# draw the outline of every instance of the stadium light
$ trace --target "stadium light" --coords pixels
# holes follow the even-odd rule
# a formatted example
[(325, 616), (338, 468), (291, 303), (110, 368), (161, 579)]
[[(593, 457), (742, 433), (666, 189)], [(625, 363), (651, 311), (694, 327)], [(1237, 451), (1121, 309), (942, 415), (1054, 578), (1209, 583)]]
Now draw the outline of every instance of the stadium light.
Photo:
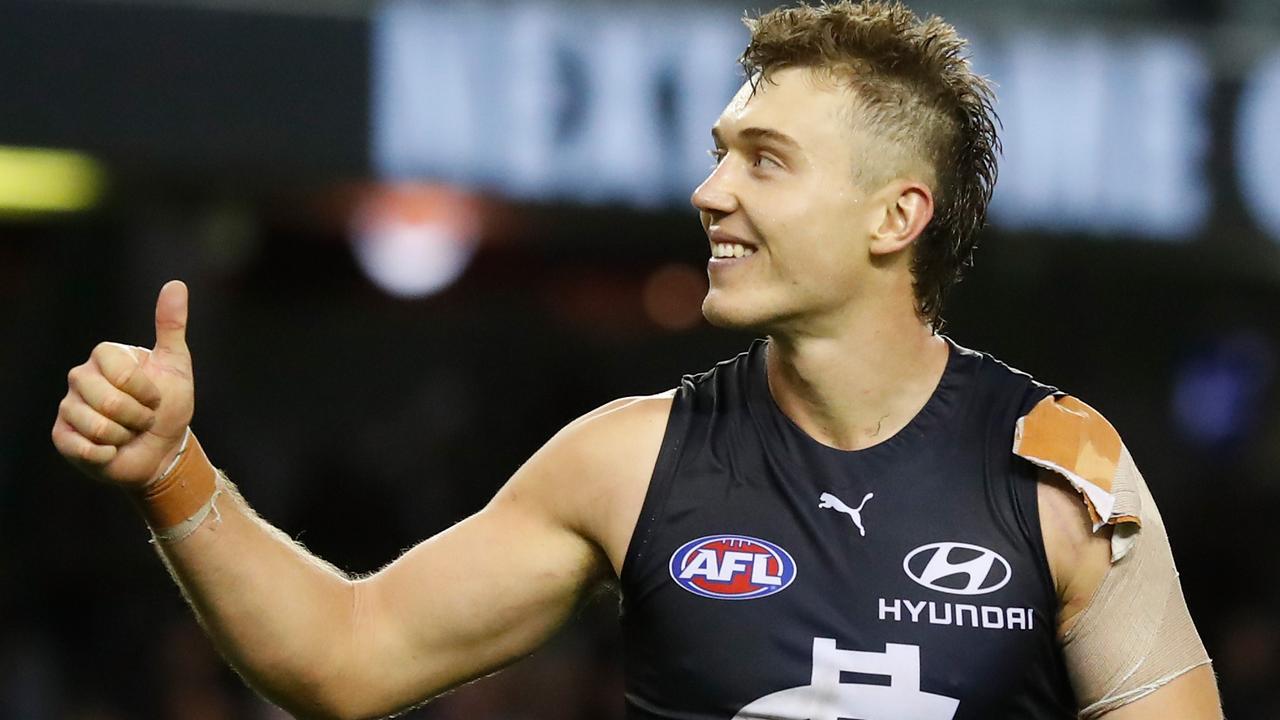
[(11, 147), (0, 146), (0, 213), (71, 212), (85, 210), (96, 204), (102, 193), (104, 171), (96, 161), (84, 154), (63, 150)]
[(475, 252), (480, 234), (480, 220), (476, 198), (465, 191), (445, 186), (422, 184), (401, 184), (375, 188), (356, 210), (352, 219), (352, 241), (355, 259), (368, 278), (382, 290), (396, 297), (410, 299), (426, 297), (444, 290), (462, 275)]

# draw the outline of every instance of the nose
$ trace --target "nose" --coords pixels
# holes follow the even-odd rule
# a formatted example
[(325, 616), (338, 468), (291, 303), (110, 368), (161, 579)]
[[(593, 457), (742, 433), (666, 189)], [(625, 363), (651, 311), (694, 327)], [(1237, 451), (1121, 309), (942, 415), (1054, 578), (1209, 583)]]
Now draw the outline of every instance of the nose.
[(717, 165), (703, 182), (695, 188), (691, 196), (691, 204), (700, 211), (715, 216), (724, 216), (737, 210), (738, 200), (728, 181), (728, 173), (729, 163), (722, 162)]

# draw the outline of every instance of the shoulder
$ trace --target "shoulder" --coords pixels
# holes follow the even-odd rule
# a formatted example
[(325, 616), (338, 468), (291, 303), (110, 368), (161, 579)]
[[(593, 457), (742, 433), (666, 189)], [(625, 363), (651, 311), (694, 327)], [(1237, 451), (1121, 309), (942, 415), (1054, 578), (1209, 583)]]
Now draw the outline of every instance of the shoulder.
[(1055, 393), (1057, 389), (1038, 380), (1031, 374), (1018, 368), (987, 352), (966, 347), (961, 345), (951, 338), (944, 336), (948, 342), (957, 361), (968, 366), (972, 374), (976, 375), (979, 382), (995, 389), (1003, 395), (1011, 396), (1018, 403), (1024, 411), (1044, 396)]
[(700, 408), (710, 405), (723, 405), (734, 406), (738, 404), (735, 400), (744, 400), (754, 377), (763, 375), (768, 342), (764, 339), (757, 339), (745, 350), (733, 357), (721, 361), (701, 372), (685, 375), (674, 392), (677, 399), (691, 408)]
[(587, 425), (597, 432), (640, 421), (651, 420), (656, 416), (665, 417), (669, 410), (677, 389), (672, 389), (653, 395), (624, 397), (610, 401), (580, 416), (566, 425), (561, 434)]
[(621, 531), (631, 514), (638, 513), (661, 447), (675, 390), (654, 395), (622, 398), (602, 405), (567, 424), (526, 462), (494, 499), (493, 503), (516, 502), (602, 547), (610, 557), (615, 555)]
[(1096, 531), (1104, 525), (1141, 524), (1141, 509), (1138, 488), (1140, 480), (1133, 459), (1114, 426), (1097, 410), (1074, 396), (1054, 393), (1040, 400), (1016, 421), (1012, 452), (1033, 464), (1058, 476), (1079, 493)]
[(1142, 520), (1139, 493), (1140, 476), (1115, 427), (1097, 410), (1077, 398), (1062, 394), (1045, 396), (1017, 421), (1012, 452), (1039, 467), (1037, 494), (1039, 519), (1046, 553), (1061, 605), (1058, 630), (1065, 635), (1102, 583), (1112, 564), (1127, 552)]
[(581, 492), (604, 475), (612, 476), (651, 455), (656, 459), (676, 390), (653, 395), (621, 398), (605, 404), (571, 421), (550, 439), (521, 469), (521, 473), (536, 475), (548, 491), (573, 490)]
[(1119, 433), (1098, 411), (1074, 397), (1059, 395), (1045, 398), (1020, 420), (1014, 451), (1041, 467), (1037, 496), (1045, 548), (1059, 597), (1058, 634), (1067, 670), (1081, 707), (1080, 717), (1169, 717), (1221, 718), (1212, 672), (1198, 669), (1210, 661), (1185, 605), (1168, 538), (1158, 508)]

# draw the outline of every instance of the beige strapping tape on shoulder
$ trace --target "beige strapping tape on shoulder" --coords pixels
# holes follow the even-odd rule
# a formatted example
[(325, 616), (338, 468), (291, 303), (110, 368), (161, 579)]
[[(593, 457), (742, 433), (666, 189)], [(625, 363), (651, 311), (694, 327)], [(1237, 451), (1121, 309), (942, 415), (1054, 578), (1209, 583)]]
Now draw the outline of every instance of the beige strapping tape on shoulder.
[[(1150, 693), (1179, 676), (1210, 661), (1187, 610), (1165, 528), (1157, 508), (1126, 447), (1122, 448), (1111, 490), (1138, 499), (1141, 526), (1127, 552), (1115, 560), (1104, 581), (1063, 641), (1063, 654), (1084, 720), (1091, 720)], [(1135, 523), (1122, 523), (1115, 531), (1134, 531)]]

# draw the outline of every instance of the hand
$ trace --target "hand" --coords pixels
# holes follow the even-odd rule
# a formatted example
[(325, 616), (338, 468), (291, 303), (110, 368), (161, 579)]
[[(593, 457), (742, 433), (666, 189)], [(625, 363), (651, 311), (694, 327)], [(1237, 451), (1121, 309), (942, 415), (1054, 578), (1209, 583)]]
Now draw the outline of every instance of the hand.
[(188, 312), (188, 288), (180, 281), (170, 281), (160, 290), (155, 313), (156, 341), (153, 350), (104, 341), (94, 348), (88, 361), (68, 372), (69, 391), (62, 401), (52, 431), (52, 441), (59, 452), (73, 465), (93, 478), (129, 489), (139, 489), (158, 477), (176, 457), (194, 412), (194, 387), (191, 356), (185, 341)]

